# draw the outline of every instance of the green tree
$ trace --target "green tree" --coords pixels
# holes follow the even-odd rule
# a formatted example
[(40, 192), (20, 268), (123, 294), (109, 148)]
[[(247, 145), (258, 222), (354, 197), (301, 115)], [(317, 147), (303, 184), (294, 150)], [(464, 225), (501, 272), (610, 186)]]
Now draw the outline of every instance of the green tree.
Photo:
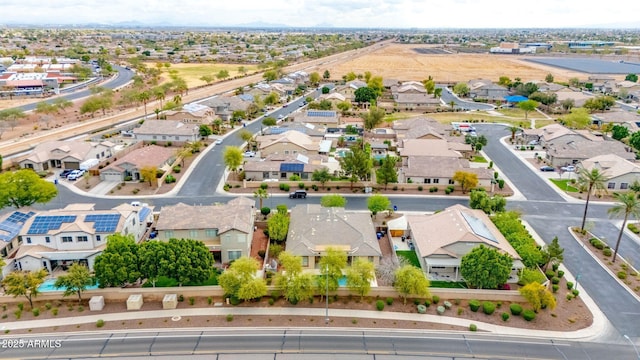
[(277, 79), (278, 78), (278, 74), (276, 70), (268, 70), (263, 73), (263, 78), (267, 81), (272, 81)]
[(140, 244), (138, 248), (139, 270), (140, 268), (141, 277), (146, 279), (151, 282), (153, 287), (155, 287), (158, 276), (170, 276), (171, 270), (175, 263), (175, 254), (167, 242), (159, 241), (147, 241)]
[(309, 74), (309, 79), (310, 83), (314, 86), (318, 86), (318, 85), (320, 82), (321, 78), (319, 73), (317, 72), (313, 72)]
[(148, 182), (150, 187), (153, 187), (153, 182), (155, 181), (157, 173), (158, 173), (158, 168), (155, 166), (146, 166), (144, 167), (143, 167), (139, 170), (141, 179)]
[(463, 195), (469, 190), (477, 187), (478, 183), (478, 179), (477, 174), (463, 171), (456, 171), (451, 179), (456, 182), (460, 185)]
[(373, 263), (361, 257), (357, 257), (353, 262), (346, 270), (346, 275), (347, 287), (352, 291), (361, 296), (361, 300), (363, 300), (364, 296), (368, 294), (371, 288), (371, 283), (375, 277), (375, 267)]
[(335, 292), (339, 287), (339, 281), (343, 274), (343, 269), (345, 269), (347, 265), (347, 253), (344, 251), (329, 247), (328, 247), (318, 263), (321, 276), (319, 277), (317, 282), (318, 292), (323, 295), (327, 288), (327, 277), (328, 279), (328, 292)]
[(73, 102), (65, 98), (61, 97), (60, 97), (53, 100), (52, 103), (57, 109), (66, 112), (66, 110), (65, 109), (73, 106)]
[(265, 126), (273, 126), (277, 125), (277, 120), (272, 117), (267, 117), (262, 120), (262, 124)]
[(169, 267), (170, 271), (169, 276), (177, 280), (180, 286), (186, 283), (200, 283), (206, 281), (211, 276), (213, 261), (212, 255), (209, 250), (202, 241), (190, 239), (169, 239), (169, 251), (173, 253), (174, 257), (174, 263)]
[(471, 190), (469, 198), (470, 208), (475, 209), (479, 209), (483, 210), (487, 214), (491, 214), (497, 212), (503, 212), (506, 207), (506, 200), (503, 196), (496, 195), (492, 197), (485, 191), (475, 190)]
[(506, 76), (500, 76), (499, 79), (498, 84), (505, 87), (510, 87), (512, 82), (510, 78)]
[(433, 94), (435, 89), (435, 81), (429, 75), (429, 78), (422, 81), (425, 91), (426, 89), (427, 94)]
[(435, 88), (433, 94), (434, 94), (434, 98), (441, 98), (443, 90), (442, 88)]
[(257, 278), (256, 274), (260, 266), (256, 259), (244, 256), (235, 260), (224, 273), (219, 276), (218, 280), (221, 287), (227, 296), (235, 296), (242, 300), (249, 300), (263, 297), (267, 292), (266, 284), (263, 278)]
[(534, 110), (538, 107), (539, 103), (537, 101), (532, 100), (528, 100), (518, 103), (518, 107), (525, 112), (525, 120), (529, 119), (528, 118), (528, 114), (529, 112)]
[(357, 89), (354, 93), (355, 96), (354, 101), (360, 103), (370, 103), (374, 104), (378, 96), (375, 90), (369, 87), (365, 86)]
[(386, 191), (388, 183), (398, 183), (398, 178), (397, 173), (395, 165), (397, 161), (395, 157), (390, 157), (392, 156), (387, 155), (383, 161), (381, 166), (376, 172), (376, 180), (378, 184), (383, 184)]
[(56, 186), (52, 183), (39, 177), (33, 170), (26, 169), (10, 172), (5, 172), (0, 175), (0, 208), (11, 206), (18, 208), (32, 205), (36, 203), (46, 203), (56, 197), (58, 192)]
[(543, 272), (547, 270), (549, 264), (559, 264), (563, 261), (564, 257), (563, 258), (564, 249), (559, 245), (559, 241), (557, 236), (552, 239), (552, 242), (549, 244), (547, 244), (543, 247), (542, 252), (544, 259), (545, 265), (544, 263)]
[(0, 110), (0, 123), (5, 122), (10, 126), (12, 130), (14, 129), (17, 124), (18, 120), (27, 117), (22, 110), (18, 108), (9, 108), (11, 109)]
[(350, 151), (345, 153), (345, 156), (338, 158), (339, 162), (344, 173), (348, 176), (354, 176), (361, 180), (366, 180), (370, 177), (372, 166), (372, 160), (369, 154), (359, 146), (352, 146)]
[(384, 91), (383, 78), (380, 76), (371, 76), (369, 80), (365, 81), (367, 82), (367, 87), (373, 89), (376, 94), (376, 98), (380, 96)]
[(58, 108), (54, 105), (44, 101), (36, 104), (36, 107), (34, 111), (39, 114), (54, 114), (58, 112)]
[(630, 133), (628, 128), (624, 126), (616, 124), (611, 127), (612, 138), (616, 140), (621, 140), (629, 136)]
[(209, 136), (213, 133), (211, 128), (210, 126), (205, 124), (201, 124), (199, 127), (199, 135), (204, 138)]
[(560, 104), (565, 111), (570, 111), (575, 105), (575, 100), (570, 98), (568, 99), (562, 100)]
[(214, 81), (214, 77), (210, 75), (202, 75), (204, 76), (200, 77), (200, 80), (205, 82), (208, 85)]
[(534, 311), (537, 312), (542, 308), (547, 308), (554, 309), (556, 306), (556, 300), (552, 293), (544, 286), (537, 282), (532, 282), (519, 289), (520, 294), (528, 301)]
[(280, 264), (284, 271), (279, 272), (276, 276), (275, 283), (278, 288), (286, 299), (293, 304), (297, 304), (300, 300), (312, 298), (314, 291), (314, 280), (311, 274), (302, 272), (302, 258), (294, 255), (286, 251), (279, 253), (278, 259)]
[(342, 113), (343, 115), (347, 113), (351, 108), (351, 103), (347, 101), (341, 101), (336, 104), (337, 109), (339, 109)]
[(384, 109), (379, 108), (372, 106), (369, 110), (369, 112), (361, 114), (361, 118), (363, 119), (364, 125), (365, 130), (370, 131), (382, 123), (384, 118), (386, 114)]
[(630, 215), (636, 218), (640, 217), (640, 199), (638, 199), (637, 194), (633, 192), (626, 193), (614, 193), (613, 196), (617, 203), (607, 211), (612, 216), (619, 216), (620, 214), (624, 214), (624, 218), (616, 242), (612, 262), (615, 262), (617, 257), (619, 247), (623, 233), (626, 227)]
[(429, 288), (430, 284), (429, 281), (422, 270), (412, 265), (404, 265), (395, 270), (395, 281), (393, 285), (397, 292), (402, 296), (404, 305), (406, 305), (407, 297), (410, 296), (417, 296), (425, 298), (429, 296)]
[(581, 224), (581, 230), (584, 230), (588, 208), (590, 200), (590, 196), (595, 192), (606, 192), (605, 185), (609, 178), (601, 171), (597, 168), (593, 168), (591, 171), (585, 168), (579, 168), (578, 173), (578, 181), (579, 186), (587, 190), (587, 194), (583, 216)]
[(565, 125), (570, 128), (580, 129), (584, 129), (590, 125), (592, 121), (591, 116), (585, 108), (572, 108), (569, 114), (561, 118), (561, 122)]
[(16, 296), (24, 296), (29, 302), (31, 308), (33, 309), (33, 299), (39, 295), (38, 287), (43, 283), (48, 273), (43, 269), (36, 271), (16, 271), (12, 272), (5, 277), (2, 282), (6, 294)]
[(463, 97), (468, 95), (470, 91), (470, 90), (467, 84), (463, 82), (458, 82), (453, 88), (453, 92), (457, 95)]
[(528, 83), (524, 83), (514, 84), (515, 86), (515, 92), (517, 95), (521, 95), (527, 97), (528, 97), (532, 94), (538, 91), (538, 87), (535, 83), (529, 82)]
[(64, 296), (68, 296), (76, 293), (80, 304), (82, 301), (82, 292), (86, 290), (90, 286), (94, 285), (94, 280), (88, 268), (84, 265), (78, 263), (74, 263), (69, 268), (66, 274), (58, 277), (53, 285), (58, 288), (65, 287)]
[(637, 150), (640, 150), (640, 131), (635, 131), (637, 132), (633, 132), (629, 138), (629, 145), (630, 145)]
[(470, 288), (489, 289), (495, 289), (507, 281), (513, 265), (513, 259), (508, 254), (504, 254), (494, 248), (487, 247), (481, 244), (462, 257), (460, 265), (460, 273)]
[(231, 146), (227, 146), (224, 151), (223, 154), (224, 163), (231, 171), (236, 172), (238, 168), (242, 165), (243, 161), (243, 155), (242, 150), (238, 147)]
[(312, 180), (320, 182), (323, 188), (325, 187), (325, 183), (330, 180), (331, 180), (331, 176), (329, 172), (328, 168), (324, 167), (323, 168), (313, 171), (312, 176)]
[(133, 283), (140, 279), (141, 274), (139, 268), (138, 251), (138, 247), (134, 240), (133, 235), (112, 234), (107, 237), (107, 245), (101, 254), (96, 257), (94, 268), (95, 275), (100, 287), (123, 286), (127, 284)]
[(276, 213), (267, 220), (267, 227), (270, 239), (278, 242), (282, 242), (286, 239), (288, 232), (289, 227), (290, 219), (286, 214)]
[(529, 97), (530, 100), (533, 100), (548, 106), (553, 104), (557, 102), (557, 95), (556, 93), (552, 93), (534, 92)]
[(347, 199), (343, 196), (335, 194), (331, 195), (326, 195), (321, 198), (321, 206), (326, 207), (340, 207), (344, 208), (346, 205)]
[(554, 81), (554, 76), (550, 73), (548, 73), (545, 78), (545, 81), (548, 83), (553, 83)]
[(355, 80), (357, 77), (357, 75), (352, 71), (346, 74), (344, 78), (345, 81), (348, 82)]
[(390, 209), (391, 203), (388, 197), (376, 194), (369, 197), (367, 201), (367, 206), (370, 211), (374, 217), (380, 212)]
[(323, 74), (323, 79), (326, 80), (330, 79), (330, 74), (329, 70), (325, 70)]
[(261, 187), (260, 187), (256, 189), (253, 194), (253, 197), (258, 199), (259, 201), (259, 209), (262, 209), (263, 207), (263, 200), (269, 197), (269, 195), (268, 190)]
[(218, 80), (223, 80), (229, 77), (230, 76), (229, 71), (225, 69), (221, 69), (216, 75), (216, 78), (220, 79)]
[(627, 81), (637, 82), (638, 80), (638, 75), (636, 74), (627, 74), (625, 78), (626, 82)]

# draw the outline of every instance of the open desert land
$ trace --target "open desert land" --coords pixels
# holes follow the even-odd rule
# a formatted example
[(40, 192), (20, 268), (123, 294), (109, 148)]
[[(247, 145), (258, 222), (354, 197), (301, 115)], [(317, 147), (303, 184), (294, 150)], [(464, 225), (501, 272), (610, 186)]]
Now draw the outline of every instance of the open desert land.
[[(200, 79), (203, 76), (208, 75), (213, 77), (213, 81), (215, 82), (219, 81), (216, 77), (219, 71), (226, 70), (230, 73), (228, 79), (234, 78), (236, 76), (240, 76), (243, 74), (238, 69), (243, 66), (247, 74), (253, 73), (259, 70), (256, 65), (236, 64), (208, 63), (204, 64), (178, 63), (176, 64), (172, 64), (168, 69), (164, 68), (162, 72), (166, 74), (169, 70), (176, 70), (179, 77), (183, 78), (186, 82), (188, 87), (191, 88), (206, 85), (206, 82)], [(170, 81), (169, 77), (163, 75), (164, 81)], [(155, 66), (155, 63), (148, 63), (148, 67)]]
[(347, 73), (352, 71), (359, 75), (367, 71), (387, 79), (410, 80), (421, 80), (431, 76), (438, 82), (456, 82), (479, 78), (489, 79), (497, 82), (500, 76), (507, 76), (511, 78), (519, 77), (525, 82), (535, 80), (543, 80), (547, 74), (551, 73), (557, 81), (566, 81), (570, 78), (575, 77), (587, 80), (587, 74), (525, 61), (523, 56), (513, 55), (471, 54), (423, 54), (415, 49), (430, 48), (426, 45), (410, 44), (391, 44), (351, 60), (336, 64), (330, 71), (333, 79), (340, 78)]

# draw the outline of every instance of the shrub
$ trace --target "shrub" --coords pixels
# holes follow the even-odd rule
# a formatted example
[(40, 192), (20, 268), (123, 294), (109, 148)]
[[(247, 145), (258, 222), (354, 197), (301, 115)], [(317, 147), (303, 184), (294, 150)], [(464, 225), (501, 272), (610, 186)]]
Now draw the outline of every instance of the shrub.
[(418, 305), (417, 306), (417, 312), (420, 314), (425, 314), (427, 309), (426, 306), (425, 306), (421, 304)]
[(508, 320), (510, 316), (509, 313), (505, 312), (504, 311), (501, 315), (501, 317), (503, 321), (507, 321)]
[(545, 273), (545, 274), (547, 278), (547, 279), (551, 279), (556, 276), (556, 275), (555, 271), (551, 270), (547, 270)]
[(279, 186), (280, 190), (284, 191), (288, 191), (290, 190), (290, 186), (288, 184), (282, 183)]
[(421, 304), (421, 300), (417, 299), (414, 299), (414, 305), (417, 305)]
[(566, 285), (568, 290), (571, 290), (573, 288), (574, 284), (573, 282), (567, 282)]
[(258, 251), (258, 255), (262, 258), (264, 259), (265, 255), (266, 255), (266, 251), (262, 249)]
[(231, 296), (229, 300), (230, 304), (234, 306), (237, 306), (241, 302), (239, 298), (235, 296)]
[(298, 183), (298, 185), (299, 189), (303, 189), (305, 188), (305, 184), (302, 182)]
[(85, 311), (84, 310), (84, 306), (80, 305), (78, 307), (78, 311), (81, 312)]
[(100, 328), (104, 326), (105, 323), (104, 320), (100, 319), (98, 321), (97, 319), (96, 326), (96, 327)]
[(572, 294), (575, 298), (576, 297), (579, 295), (579, 290), (575, 289), (572, 290)]
[(489, 301), (485, 301), (484, 303), (483, 301), (483, 312), (488, 315), (490, 315), (494, 313), (496, 307), (495, 303)]
[(433, 296), (432, 297), (432, 303), (436, 304), (438, 303), (440, 299), (439, 296), (435, 295)]
[(521, 314), (523, 310), (522, 306), (518, 304), (511, 304), (510, 307), (510, 311), (512, 315), (517, 316)]
[(32, 314), (36, 317), (38, 317), (40, 314), (40, 309), (38, 308), (33, 308), (32, 310)]
[(226, 321), (228, 322), (232, 322), (234, 318), (235, 317), (231, 314), (228, 314), (226, 317)]
[(418, 191), (423, 191), (423, 185), (422, 187), (421, 185), (417, 187)]
[(438, 306), (436, 309), (437, 313), (440, 315), (444, 314), (445, 310), (446, 310), (444, 306)]
[(275, 302), (274, 298), (269, 298), (268, 302), (270, 306), (273, 306)]
[(559, 263), (553, 263), (552, 266), (553, 271), (558, 271), (559, 265)]
[(473, 299), (469, 301), (470, 310), (474, 312), (477, 312), (480, 307), (481, 304), (480, 303), (478, 300)]
[(552, 285), (553, 284), (559, 284), (560, 280), (558, 277), (555, 277), (551, 278)]
[(292, 181), (298, 181), (300, 180), (300, 176), (296, 175), (291, 175), (293, 176), (290, 176), (289, 180)]
[(184, 301), (184, 297), (181, 293), (179, 296), (178, 294), (178, 302), (182, 302)]
[(380, 300), (377, 300), (376, 303), (376, 308), (378, 311), (382, 311), (383, 310), (385, 305), (384, 301)]
[(558, 278), (562, 278), (564, 276), (565, 272), (561, 270), (558, 270), (557, 272), (557, 276)]
[(19, 309), (15, 311), (14, 314), (17, 320), (19, 320), (20, 319), (22, 314), (22, 310)]
[(195, 298), (193, 297), (189, 297), (189, 299), (188, 300), (190, 305), (194, 305), (195, 303)]
[(24, 303), (18, 303), (17, 306), (20, 311), (24, 310)]
[(638, 229), (636, 225), (632, 223), (629, 223), (627, 226), (629, 230), (633, 232), (635, 234), (640, 234), (640, 229)]
[(425, 300), (424, 304), (427, 308), (430, 307), (431, 303), (431, 301), (427, 299), (428, 300)]
[(393, 298), (391, 297), (387, 297), (386, 300), (386, 304), (390, 306), (391, 305), (393, 304)]
[(446, 309), (450, 309), (452, 306), (452, 304), (448, 301), (444, 301), (443, 304)]
[(433, 193), (434, 193), (438, 191), (438, 187), (434, 187), (436, 186), (432, 187), (428, 190)]
[(573, 299), (573, 295), (570, 293), (569, 292), (566, 296), (566, 300), (569, 301)]
[(175, 173), (180, 173), (181, 171), (181, 167), (178, 165), (177, 165), (173, 167), (172, 170)]
[(176, 182), (176, 178), (175, 177), (171, 175), (167, 175), (164, 180), (164, 182), (168, 184)]
[(261, 183), (260, 186), (261, 189), (265, 189), (265, 191), (268, 187), (268, 184), (266, 183)]
[(612, 255), (612, 251), (611, 248), (607, 248), (603, 249), (603, 254), (604, 256), (608, 257)]
[(58, 308), (56, 307), (57, 308), (52, 308), (51, 313), (52, 311), (52, 315), (57, 316), (58, 314)]
[(477, 331), (477, 325), (473, 324), (470, 324), (469, 326), (469, 330), (474, 332)]
[(50, 310), (52, 308), (52, 304), (48, 302), (45, 304), (45, 308), (48, 310)]
[(536, 315), (536, 314), (533, 310), (527, 309), (528, 310), (524, 310), (522, 313), (523, 318), (527, 321), (531, 321), (535, 319)]
[(209, 296), (208, 298), (207, 296), (207, 302), (210, 306), (213, 302), (213, 297)]
[(559, 285), (555, 284), (554, 285), (553, 283), (552, 288), (553, 293), (557, 293), (557, 292), (559, 289)]

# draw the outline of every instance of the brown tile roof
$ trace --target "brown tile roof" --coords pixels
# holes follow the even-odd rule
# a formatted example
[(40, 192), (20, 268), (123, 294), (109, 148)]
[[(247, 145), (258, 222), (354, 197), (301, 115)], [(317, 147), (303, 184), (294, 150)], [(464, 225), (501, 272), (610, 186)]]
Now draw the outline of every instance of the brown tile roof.
[(149, 135), (190, 135), (197, 134), (199, 129), (199, 125), (195, 124), (184, 123), (180, 121), (172, 120), (146, 120), (140, 127), (133, 130), (134, 134)]
[(116, 161), (103, 169), (103, 170), (112, 169), (123, 170), (119, 165), (126, 163), (129, 163), (139, 169), (148, 166), (160, 166), (166, 163), (172, 158), (176, 156), (176, 149), (169, 147), (163, 147), (155, 145), (150, 145), (139, 149), (134, 150), (120, 158)]
[(226, 204), (208, 205), (204, 206), (200, 205), (188, 205), (181, 203), (174, 205), (162, 207), (156, 226), (158, 230), (218, 229), (218, 233), (221, 234), (234, 229), (248, 234), (253, 232), (253, 213), (255, 210), (255, 201), (247, 198), (238, 198), (241, 200), (235, 199)]

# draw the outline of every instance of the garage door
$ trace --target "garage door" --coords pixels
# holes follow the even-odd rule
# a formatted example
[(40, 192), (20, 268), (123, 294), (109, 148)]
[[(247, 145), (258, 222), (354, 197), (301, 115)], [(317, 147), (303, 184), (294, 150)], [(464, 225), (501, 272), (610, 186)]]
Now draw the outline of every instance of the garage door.
[(121, 174), (117, 174), (111, 173), (112, 174), (106, 173), (103, 177), (104, 181), (122, 181), (122, 177)]
[(79, 163), (77, 162), (64, 162), (64, 168), (66, 169), (70, 169), (75, 170), (79, 169)]

